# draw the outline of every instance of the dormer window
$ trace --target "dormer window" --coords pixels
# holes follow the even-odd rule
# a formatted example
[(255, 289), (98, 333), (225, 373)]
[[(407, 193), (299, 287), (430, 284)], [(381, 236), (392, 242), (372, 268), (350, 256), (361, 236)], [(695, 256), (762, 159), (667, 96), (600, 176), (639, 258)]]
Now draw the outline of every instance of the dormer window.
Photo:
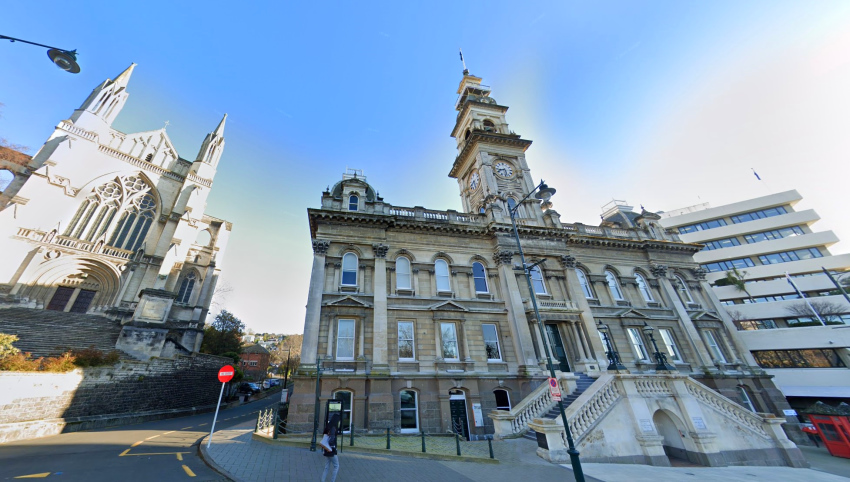
[(484, 120), (483, 123), (483, 127), (484, 131), (489, 132), (495, 132), (496, 128), (493, 122), (489, 120)]
[(349, 201), (348, 210), (351, 211), (356, 211), (358, 210), (359, 200), (358, 196), (354, 195), (349, 196)]

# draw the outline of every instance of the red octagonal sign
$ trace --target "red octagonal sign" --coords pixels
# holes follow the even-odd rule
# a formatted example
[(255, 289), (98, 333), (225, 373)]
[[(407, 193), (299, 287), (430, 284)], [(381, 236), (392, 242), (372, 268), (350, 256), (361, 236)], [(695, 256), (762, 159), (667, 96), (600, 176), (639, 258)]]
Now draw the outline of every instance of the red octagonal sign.
[(219, 381), (223, 383), (228, 382), (234, 377), (235, 371), (234, 367), (230, 366), (231, 365), (226, 365), (220, 369), (218, 373), (218, 377)]

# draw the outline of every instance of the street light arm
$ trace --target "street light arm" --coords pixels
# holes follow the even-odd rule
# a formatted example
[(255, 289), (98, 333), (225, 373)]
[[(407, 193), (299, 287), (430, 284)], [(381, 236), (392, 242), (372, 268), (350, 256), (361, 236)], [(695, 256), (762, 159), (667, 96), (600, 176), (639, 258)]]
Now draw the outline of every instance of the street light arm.
[(50, 46), (29, 41), (24, 40), (3, 35), (0, 35), (0, 40), (4, 39), (13, 42), (22, 42), (24, 43), (42, 47), (49, 49), (53, 49), (58, 50), (64, 52), (76, 52), (76, 50), (73, 51), (54, 47)]
[(545, 185), (545, 181), (541, 180), (541, 182), (524, 197), (519, 201), (513, 209), (508, 208), (513, 220), (516, 211), (521, 204), (535, 193), (539, 189), (544, 185)]

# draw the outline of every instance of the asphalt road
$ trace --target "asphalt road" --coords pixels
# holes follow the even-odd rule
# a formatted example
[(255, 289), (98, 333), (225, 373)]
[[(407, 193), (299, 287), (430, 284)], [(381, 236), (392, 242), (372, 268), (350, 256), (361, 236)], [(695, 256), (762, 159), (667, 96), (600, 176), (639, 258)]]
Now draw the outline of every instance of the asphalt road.
[[(0, 445), (0, 480), (40, 478), (50, 480), (98, 482), (175, 481), (224, 481), (228, 480), (207, 466), (199, 456), (197, 444), (210, 432), (214, 412), (204, 414), (92, 431), (78, 432)], [(250, 420), (255, 420), (259, 410), (279, 401), (279, 397), (273, 396), (266, 399), (221, 411), (216, 426), (216, 431)]]

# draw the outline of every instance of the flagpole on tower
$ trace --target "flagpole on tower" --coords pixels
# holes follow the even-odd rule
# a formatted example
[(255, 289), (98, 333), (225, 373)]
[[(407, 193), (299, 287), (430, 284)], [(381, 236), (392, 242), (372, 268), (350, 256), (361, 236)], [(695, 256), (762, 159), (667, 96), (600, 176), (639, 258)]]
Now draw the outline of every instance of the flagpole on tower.
[(751, 168), (751, 170), (757, 179), (765, 188), (769, 193), (771, 190), (765, 181), (762, 180), (762, 179), (754, 169), (755, 168)]
[(468, 74), (469, 71), (468, 70), (462, 53), (462, 49), (463, 48), (459, 49), (460, 53), (460, 60), (462, 61), (464, 69), (463, 71), (464, 75)]

